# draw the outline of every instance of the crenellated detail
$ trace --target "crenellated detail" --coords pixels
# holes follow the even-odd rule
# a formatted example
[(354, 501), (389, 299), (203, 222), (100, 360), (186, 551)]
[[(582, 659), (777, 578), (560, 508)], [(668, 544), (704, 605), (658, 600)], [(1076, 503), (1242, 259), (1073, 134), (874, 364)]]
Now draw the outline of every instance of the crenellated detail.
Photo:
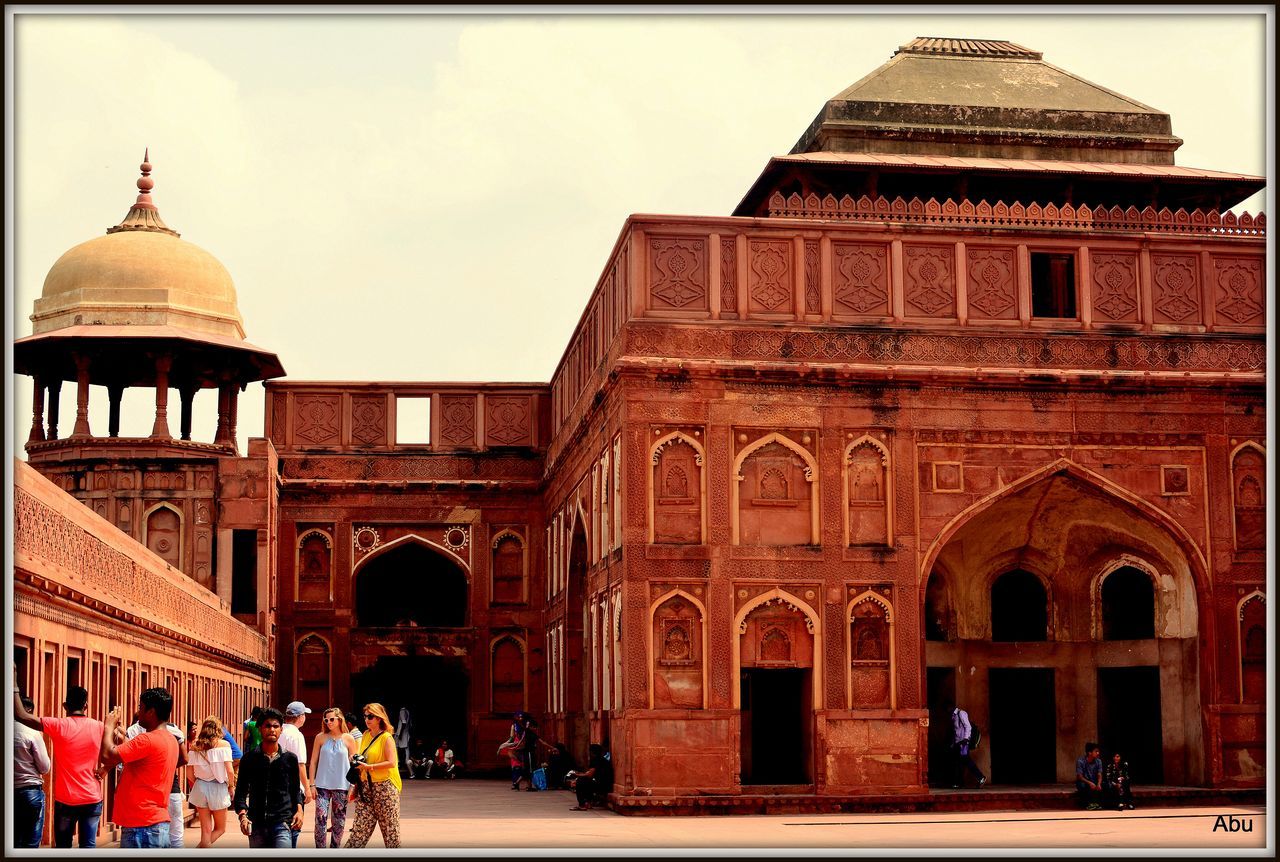
[(940, 203), (935, 199), (871, 198), (865, 195), (860, 198), (793, 194), (786, 196), (776, 191), (769, 199), (768, 216), (775, 218), (801, 218), (815, 220), (861, 221), (897, 221), (915, 224), (955, 225), (978, 229), (996, 227), (1043, 228), (1088, 231), (1154, 231), (1187, 235), (1228, 236), (1266, 236), (1266, 216), (1200, 210), (1139, 208), (1097, 207), (1015, 202), (1011, 204), (947, 200)]

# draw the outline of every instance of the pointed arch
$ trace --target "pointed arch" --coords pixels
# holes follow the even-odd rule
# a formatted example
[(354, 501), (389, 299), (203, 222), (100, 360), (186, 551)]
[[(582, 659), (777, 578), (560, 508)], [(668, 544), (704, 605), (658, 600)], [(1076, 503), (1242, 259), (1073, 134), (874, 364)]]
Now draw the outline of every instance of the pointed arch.
[[(707, 630), (708, 614), (704, 603), (683, 588), (678, 587), (668, 591), (660, 596), (651, 603), (647, 614), (646, 637), (646, 652), (648, 671), (648, 708), (654, 709), (654, 693), (656, 656), (653, 632), (656, 615), (660, 607), (674, 597), (682, 597), (697, 609), (700, 615), (700, 639), (699, 662), (701, 666), (701, 709), (707, 709), (708, 688), (709, 684), (707, 666)], [(611, 628), (620, 625), (620, 604), (614, 610)], [(616, 631), (610, 635), (616, 635)]]
[[(1228, 456), (1228, 464), (1231, 488), (1232, 534), (1232, 547), (1236, 550), (1265, 550), (1266, 496), (1265, 486), (1267, 453), (1264, 447), (1254, 440), (1246, 440), (1234, 447)], [(1244, 476), (1237, 476), (1237, 462), (1241, 455), (1255, 451), (1263, 463), (1255, 476), (1251, 473)], [(1242, 506), (1243, 493), (1242, 489), (1246, 479), (1255, 486), (1260, 505)]]
[(805, 477), (810, 489), (810, 545), (820, 545), (820, 516), (819, 471), (816, 459), (801, 445), (780, 432), (772, 432), (746, 445), (735, 457), (732, 465), (730, 510), (731, 518), (731, 544), (740, 545), (740, 514), (741, 484), (744, 480), (741, 470), (746, 459), (754, 452), (772, 443), (777, 443), (799, 457), (805, 464)]
[[(511, 528), (504, 528), (495, 535), (490, 543), (490, 604), (524, 604), (528, 602), (528, 546), (523, 535)], [(506, 553), (502, 547), (505, 542), (514, 542), (519, 550), (518, 556)], [(519, 581), (513, 590), (513, 581)], [(511, 572), (512, 566), (517, 570)]]
[(673, 431), (658, 438), (649, 451), (649, 462), (646, 472), (647, 479), (646, 494), (648, 513), (647, 538), (648, 543), (653, 544), (656, 538), (656, 505), (657, 489), (654, 475), (660, 461), (663, 450), (675, 442), (686, 444), (695, 452), (694, 463), (698, 471), (699, 539), (697, 544), (705, 544), (707, 533), (707, 465), (705, 449), (696, 439), (680, 431)]
[(845, 446), (842, 456), (842, 486), (844, 541), (846, 547), (853, 542), (853, 529), (851, 507), (851, 492), (850, 487), (851, 457), (858, 448), (869, 446), (879, 452), (884, 473), (884, 483), (880, 493), (885, 533), (885, 546), (893, 547), (894, 541), (894, 506), (893, 467), (890, 450), (887, 445), (870, 434), (864, 434)]
[(413, 543), (421, 545), (446, 557), (459, 566), (463, 573), (469, 586), (471, 585), (472, 575), (471, 568), (468, 562), (454, 551), (446, 546), (415, 533), (411, 533), (380, 545), (355, 562), (352, 568), (352, 578), (354, 582), (355, 575), (373, 559), (381, 556), (394, 549)]
[(775, 587), (751, 599), (735, 614), (731, 634), (734, 639), (734, 646), (731, 652), (731, 670), (730, 679), (735, 682), (732, 686), (732, 709), (741, 710), (741, 689), (736, 683), (741, 675), (741, 634), (748, 615), (757, 608), (776, 599), (780, 600), (794, 607), (804, 616), (814, 638), (812, 697), (812, 705), (815, 710), (821, 709), (823, 686), (822, 664), (823, 654), (821, 617), (810, 605), (798, 597), (780, 588)]
[[(1089, 592), (1091, 608), (1090, 638), (1095, 641), (1104, 639), (1102, 590), (1104, 582), (1116, 571), (1123, 568), (1132, 568), (1145, 574), (1151, 581), (1153, 592), (1153, 627), (1156, 608), (1156, 600), (1161, 588), (1161, 578), (1156, 566), (1144, 558), (1132, 553), (1122, 553), (1111, 558), (1098, 569), (1089, 581)], [(1156, 637), (1161, 636), (1157, 628), (1152, 628)]]
[[(896, 621), (892, 601), (868, 588), (853, 597), (847, 604), (845, 614), (845, 626), (852, 628), (854, 611), (861, 603), (868, 602), (876, 604), (883, 610), (887, 627), (888, 651), (889, 709), (897, 709), (896, 662)], [(846, 684), (846, 704), (849, 709), (854, 709), (853, 696), (853, 666), (855, 645), (851, 636), (845, 638), (846, 644), (845, 680)]]
[[(491, 637), (489, 645), (490, 713), (508, 713), (526, 709), (528, 705), (528, 652), (526, 640), (515, 632), (501, 632)], [(514, 686), (505, 675), (499, 675), (499, 648), (510, 642), (520, 653), (519, 684), (519, 706), (515, 709), (508, 709), (509, 704), (506, 700)], [(504, 674), (508, 674), (510, 669), (503, 667)]]
[[(293, 594), (296, 601), (333, 601), (333, 551), (334, 545), (332, 533), (323, 529), (314, 527), (305, 529), (298, 537), (295, 543), (294, 588)], [(303, 599), (303, 573), (308, 570), (303, 558), (305, 545), (314, 537), (322, 540), (328, 557), (320, 567), (320, 572), (314, 579), (318, 581), (322, 576), (326, 582), (325, 595), (317, 599)]]
[(294, 649), (294, 676), (293, 697), (305, 702), (309, 699), (314, 702), (330, 702), (332, 675), (332, 663), (333, 649), (329, 639), (312, 630), (296, 638)]
[[(174, 568), (181, 570), (186, 553), (185, 530), (186, 525), (184, 515), (178, 507), (167, 501), (161, 501), (145, 509), (140, 519), (142, 530), (142, 544)], [(152, 546), (152, 517), (163, 510), (170, 512), (177, 518), (176, 537), (176, 547), (173, 553)], [(155, 532), (161, 532), (158, 528)]]
[[(1266, 621), (1265, 609), (1266, 595), (1260, 590), (1255, 589), (1237, 602), (1235, 619), (1238, 665), (1238, 702), (1242, 704), (1246, 703), (1246, 690), (1247, 634), (1245, 624), (1245, 616), (1249, 604), (1256, 602), (1264, 608), (1263, 619), (1265, 627)], [(1265, 702), (1265, 694), (1262, 701)]]

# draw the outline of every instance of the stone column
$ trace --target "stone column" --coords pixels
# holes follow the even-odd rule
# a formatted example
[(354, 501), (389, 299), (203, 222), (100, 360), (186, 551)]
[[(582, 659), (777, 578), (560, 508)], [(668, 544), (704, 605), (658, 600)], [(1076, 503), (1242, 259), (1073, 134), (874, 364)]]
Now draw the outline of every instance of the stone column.
[(180, 428), (180, 438), (185, 441), (191, 440), (192, 413), (194, 396), (198, 390), (194, 384), (187, 384), (180, 390), (181, 405)]
[(62, 379), (56, 379), (48, 384), (48, 409), (47, 420), (48, 424), (46, 440), (58, 440), (58, 429), (60, 394), (62, 383)]
[(220, 445), (226, 445), (229, 441), (230, 405), (230, 384), (224, 381), (218, 387), (218, 420), (214, 443)]
[(124, 387), (120, 385), (113, 385), (108, 387), (109, 405), (109, 420), (108, 437), (115, 438), (119, 437), (120, 419), (120, 407)]
[(43, 428), (44, 414), (44, 393), (45, 383), (43, 379), (37, 377), (34, 382), (32, 425), (28, 440), (28, 444), (44, 441), (45, 437)]
[(239, 385), (232, 382), (229, 386), (228, 434), (228, 443), (238, 452), (237, 428), (238, 420), (238, 405)]
[(151, 435), (151, 439), (172, 439), (169, 429), (167, 417), (168, 389), (168, 374), (172, 364), (172, 357), (165, 355), (156, 358), (156, 406), (155, 419)]
[(77, 407), (76, 418), (72, 433), (72, 437), (88, 437), (92, 436), (88, 418), (89, 384), (90, 357), (82, 355), (76, 355), (74, 359), (77, 369)]

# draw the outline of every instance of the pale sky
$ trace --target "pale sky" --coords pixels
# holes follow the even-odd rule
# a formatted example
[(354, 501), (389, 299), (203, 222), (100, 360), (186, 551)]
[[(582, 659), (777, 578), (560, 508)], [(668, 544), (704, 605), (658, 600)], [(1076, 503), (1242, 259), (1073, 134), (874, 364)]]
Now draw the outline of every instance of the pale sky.
[[(291, 380), (549, 380), (626, 217), (634, 212), (727, 216), (771, 156), (787, 152), (827, 100), (889, 59), (898, 46), (919, 35), (1010, 40), (1044, 53), (1046, 61), (1172, 115), (1179, 165), (1261, 175), (1266, 174), (1267, 22), (1261, 6), (1240, 14), (1082, 14), (624, 16), (620, 15), (160, 15), (150, 14), (54, 15), (20, 8), (10, 18), (12, 219), (6, 222), (15, 253), (6, 283), (13, 338), (31, 334), (29, 316), (48, 269), (64, 251), (118, 223), (133, 201), (143, 147), (150, 147), (156, 202), (166, 223), (225, 263), (235, 282), (248, 341), (278, 353)], [(10, 388), (15, 452), (20, 452), (30, 426), (31, 380), (20, 376)], [(154, 392), (127, 393), (121, 433), (144, 436), (151, 428)], [(256, 384), (240, 397), (240, 441), (263, 434), (263, 388)], [(212, 440), (217, 396), (208, 391), (196, 399), (195, 439)], [(106, 396), (95, 387), (90, 416), (95, 434), (106, 434)], [(74, 421), (75, 384), (66, 383), (62, 395), (62, 434)], [(177, 433), (176, 394), (171, 397), (170, 426)], [(1263, 207), (1261, 194), (1244, 205), (1252, 213)]]

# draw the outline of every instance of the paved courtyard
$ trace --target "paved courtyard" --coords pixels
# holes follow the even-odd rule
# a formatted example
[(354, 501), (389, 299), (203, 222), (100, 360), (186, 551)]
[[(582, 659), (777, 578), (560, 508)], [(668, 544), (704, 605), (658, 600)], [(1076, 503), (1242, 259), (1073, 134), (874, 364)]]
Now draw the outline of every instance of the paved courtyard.
[[(404, 847), (447, 850), (520, 847), (643, 852), (669, 848), (807, 848), (815, 851), (896, 848), (948, 851), (958, 848), (1014, 848), (1037, 847), (1072, 849), (1129, 848), (1264, 848), (1268, 824), (1262, 807), (1154, 808), (1120, 812), (1049, 811), (677, 817), (623, 817), (608, 811), (570, 812), (574, 799), (569, 791), (513, 792), (503, 780), (461, 780), (406, 781), (402, 804), (402, 840)], [(216, 849), (246, 848), (248, 843), (231, 822), (231, 831), (218, 842)], [(1251, 832), (1213, 830), (1218, 815), (1251, 824)], [(312, 806), (308, 808), (299, 850), (314, 850)], [(369, 848), (384, 847), (376, 828)], [(198, 840), (198, 831), (188, 831), (189, 847)]]

